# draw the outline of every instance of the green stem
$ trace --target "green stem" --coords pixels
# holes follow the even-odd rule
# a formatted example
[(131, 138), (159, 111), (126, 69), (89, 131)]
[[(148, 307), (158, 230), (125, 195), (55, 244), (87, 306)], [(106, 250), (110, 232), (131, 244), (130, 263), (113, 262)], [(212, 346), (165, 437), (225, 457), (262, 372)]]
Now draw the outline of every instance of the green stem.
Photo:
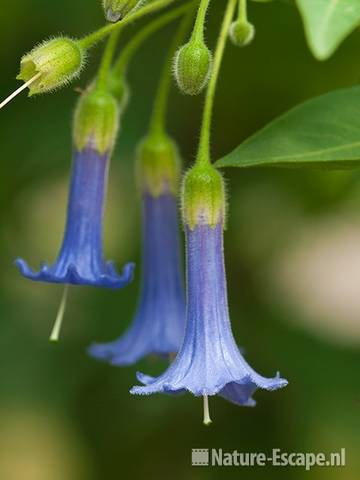
[(108, 79), (115, 51), (119, 36), (120, 32), (119, 30), (111, 34), (106, 46), (104, 52), (100, 65), (97, 78), (96, 87), (99, 90), (106, 90), (108, 83)]
[(196, 162), (197, 165), (208, 165), (210, 162), (210, 137), (214, 102), (217, 83), (221, 66), (226, 44), (229, 28), (235, 12), (237, 0), (228, 0), (228, 3), (217, 43), (213, 64), (212, 71), (206, 95), (200, 139), (199, 147)]
[(165, 134), (165, 130), (167, 106), (170, 91), (172, 76), (171, 63), (172, 65), (173, 58), (179, 45), (184, 41), (185, 36), (189, 29), (191, 21), (193, 17), (193, 8), (189, 13), (182, 21), (171, 43), (163, 68), (159, 85), (156, 93), (150, 124), (150, 134), (155, 135), (161, 135)]
[(210, 3), (210, 0), (201, 0), (200, 3), (195, 24), (192, 35), (192, 40), (203, 41), (204, 39), (204, 30), (206, 14)]
[(113, 69), (113, 73), (116, 77), (122, 75), (125, 71), (131, 59), (138, 49), (148, 37), (155, 33), (164, 26), (166, 25), (185, 13), (189, 8), (189, 3), (168, 12), (164, 14), (150, 23), (137, 33), (128, 43), (122, 51), (115, 63)]
[(112, 33), (112, 32), (122, 30), (125, 26), (138, 19), (144, 16), (152, 13), (164, 8), (168, 6), (174, 2), (174, 0), (156, 0), (149, 4), (148, 4), (125, 17), (124, 19), (119, 22), (112, 24), (107, 25), (92, 33), (84, 37), (78, 41), (79, 47), (85, 50), (89, 49), (91, 47), (96, 43)]
[(247, 22), (247, 0), (239, 0), (239, 1), (238, 20), (242, 22)]

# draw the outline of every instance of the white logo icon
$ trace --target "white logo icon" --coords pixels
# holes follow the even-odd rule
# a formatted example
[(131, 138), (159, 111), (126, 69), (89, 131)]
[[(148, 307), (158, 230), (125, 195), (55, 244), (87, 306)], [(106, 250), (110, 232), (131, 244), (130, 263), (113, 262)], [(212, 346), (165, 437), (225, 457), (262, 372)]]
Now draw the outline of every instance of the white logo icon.
[(208, 466), (209, 464), (209, 449), (192, 449), (192, 466)]

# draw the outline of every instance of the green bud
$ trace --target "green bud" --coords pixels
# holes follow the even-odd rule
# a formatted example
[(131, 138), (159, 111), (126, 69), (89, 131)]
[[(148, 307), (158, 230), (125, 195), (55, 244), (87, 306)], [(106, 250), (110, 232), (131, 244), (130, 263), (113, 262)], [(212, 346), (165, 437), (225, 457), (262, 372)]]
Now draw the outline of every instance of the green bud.
[(195, 165), (186, 173), (183, 184), (182, 207), (184, 223), (192, 229), (197, 225), (209, 225), (213, 227), (225, 221), (226, 207), (224, 182), (222, 176), (215, 168), (210, 165), (202, 166)]
[(255, 35), (255, 29), (251, 22), (238, 20), (232, 23), (230, 27), (229, 34), (230, 38), (232, 42), (235, 46), (245, 46), (251, 43)]
[(124, 111), (128, 104), (130, 96), (130, 89), (124, 74), (120, 76), (113, 73), (111, 73), (109, 77), (109, 81), (108, 88), (109, 90), (117, 100), (120, 112)]
[(28, 82), (38, 74), (38, 78), (29, 85), (29, 95), (32, 95), (47, 92), (59, 88), (73, 79), (78, 76), (84, 64), (85, 54), (81, 49), (76, 41), (65, 37), (61, 37), (50, 40), (44, 42), (22, 57), (20, 67), (20, 72), (16, 79)]
[(136, 8), (140, 6), (143, 0), (103, 0), (103, 4), (106, 18), (109, 22), (116, 22), (123, 18)]
[(80, 151), (87, 147), (91, 147), (102, 155), (111, 152), (117, 137), (119, 112), (116, 100), (113, 95), (107, 92), (94, 89), (89, 92), (84, 93), (80, 98), (75, 112), (74, 123), (74, 141), (76, 149)]
[(180, 89), (183, 93), (190, 95), (196, 95), (200, 93), (203, 88), (207, 85), (210, 75), (211, 70), (212, 56), (210, 51), (203, 41), (191, 40), (179, 49), (176, 55), (174, 69), (177, 82)]
[(140, 191), (148, 193), (155, 197), (157, 197), (164, 193), (172, 193), (174, 196), (177, 195), (180, 170), (180, 160), (178, 150), (176, 145), (172, 139), (166, 135), (154, 135), (150, 134), (139, 144), (137, 155), (137, 174)]

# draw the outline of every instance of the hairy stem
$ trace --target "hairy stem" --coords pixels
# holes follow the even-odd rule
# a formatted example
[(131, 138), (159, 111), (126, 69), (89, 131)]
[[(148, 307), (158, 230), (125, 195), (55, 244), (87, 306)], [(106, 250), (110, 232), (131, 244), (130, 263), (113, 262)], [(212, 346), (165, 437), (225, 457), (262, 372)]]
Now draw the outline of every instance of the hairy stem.
[(120, 32), (119, 29), (111, 34), (106, 46), (104, 52), (100, 65), (97, 78), (96, 88), (101, 90), (102, 89), (107, 90), (108, 78), (110, 72), (113, 59)]
[(166, 114), (168, 99), (170, 91), (172, 75), (171, 65), (177, 49), (184, 39), (187, 32), (188, 32), (193, 15), (193, 10), (192, 8), (188, 15), (185, 16), (178, 29), (171, 43), (162, 72), (160, 81), (156, 95), (150, 124), (150, 130), (152, 134), (158, 134), (160, 135), (165, 133)]
[(213, 64), (212, 72), (207, 90), (203, 115), (202, 126), (201, 130), (199, 147), (196, 162), (196, 164), (206, 164), (210, 163), (210, 142), (211, 128), (215, 95), (218, 79), (226, 44), (229, 28), (234, 15), (237, 2), (237, 0), (228, 0), (227, 6), (221, 28), (215, 52)]
[(206, 14), (210, 3), (210, 0), (201, 0), (199, 7), (197, 16), (195, 24), (192, 35), (192, 38), (195, 40), (203, 41), (204, 37), (204, 30)]
[(138, 32), (128, 43), (124, 48), (117, 59), (113, 68), (113, 74), (120, 76), (126, 69), (131, 59), (139, 47), (153, 34), (166, 25), (185, 13), (189, 8), (191, 4), (187, 3), (162, 15), (162, 16), (154, 20)]

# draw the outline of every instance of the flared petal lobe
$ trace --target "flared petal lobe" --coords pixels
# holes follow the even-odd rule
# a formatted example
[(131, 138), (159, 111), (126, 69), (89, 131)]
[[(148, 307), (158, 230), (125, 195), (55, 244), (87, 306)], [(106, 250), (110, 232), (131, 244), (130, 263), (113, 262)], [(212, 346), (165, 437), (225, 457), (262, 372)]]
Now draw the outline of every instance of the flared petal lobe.
[(132, 388), (131, 393), (138, 394), (150, 394), (159, 392), (178, 393), (188, 391), (197, 396), (218, 394), (235, 404), (250, 406), (255, 404), (252, 396), (257, 388), (273, 390), (286, 386), (288, 382), (278, 376), (274, 378), (266, 378), (256, 373), (243, 358), (234, 340), (229, 319), (223, 249), (223, 224), (221, 220), (216, 226), (198, 223), (194, 228), (186, 227), (187, 249), (187, 320), (185, 338), (180, 351), (174, 362), (161, 376), (156, 379), (139, 374), (138, 379), (146, 386)]
[(132, 364), (149, 354), (168, 355), (179, 350), (183, 338), (185, 326), (185, 303), (180, 262), (180, 252), (177, 207), (176, 197), (169, 192), (157, 196), (147, 193), (143, 194), (143, 260), (142, 285), (138, 307), (134, 320), (129, 329), (116, 341), (105, 344), (94, 344), (89, 348), (89, 352), (93, 357), (107, 361), (114, 365), (125, 365)]
[(117, 272), (113, 263), (104, 261), (102, 241), (103, 219), (109, 161), (109, 154), (101, 155), (90, 146), (83, 150), (75, 152), (67, 215), (67, 219), (63, 243), (56, 262), (50, 266), (43, 262), (39, 272), (33, 271), (23, 259), (17, 259), (16, 263), (22, 275), (34, 281), (80, 285), (88, 285), (111, 288), (122, 288), (132, 280), (134, 265), (130, 263), (125, 266), (121, 274)]

